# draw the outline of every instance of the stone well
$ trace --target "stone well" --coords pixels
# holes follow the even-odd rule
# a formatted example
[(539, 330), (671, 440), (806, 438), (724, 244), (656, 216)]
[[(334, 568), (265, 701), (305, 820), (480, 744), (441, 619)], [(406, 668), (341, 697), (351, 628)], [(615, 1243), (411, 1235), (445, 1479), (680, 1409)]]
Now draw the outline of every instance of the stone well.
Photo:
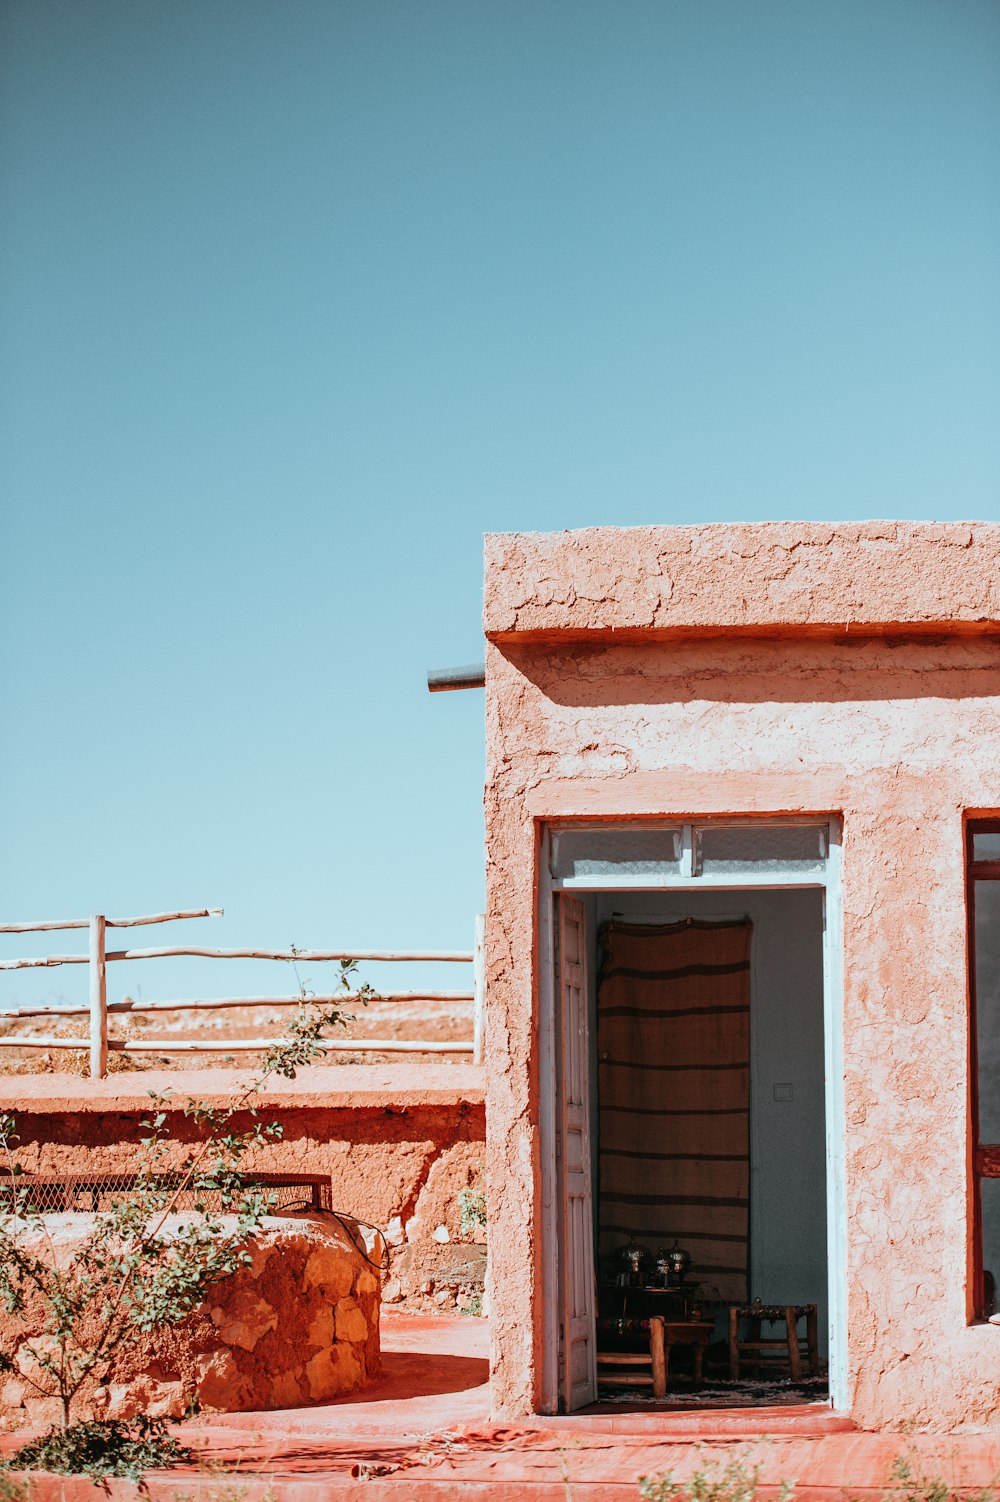
[[(190, 1411), (238, 1411), (288, 1408), (325, 1402), (364, 1386), (380, 1375), (378, 1251), (368, 1251), (358, 1226), (318, 1210), (266, 1219), (249, 1244), (252, 1262), (213, 1286), (204, 1304), (180, 1322), (119, 1353), (85, 1386), (73, 1406), (73, 1418), (125, 1418), (139, 1413), (174, 1418)], [(12, 1353), (20, 1371), (0, 1386), (0, 1417), (8, 1429), (58, 1421), (59, 1400), (40, 1397), (26, 1380), (36, 1369), (26, 1342), (43, 1330), (42, 1309), (30, 1305), (17, 1320), (0, 1313), (0, 1348)], [(47, 1230), (60, 1261), (68, 1261), (92, 1228), (93, 1215), (76, 1213), (45, 1216)], [(191, 1214), (170, 1216), (167, 1229), (182, 1227)]]

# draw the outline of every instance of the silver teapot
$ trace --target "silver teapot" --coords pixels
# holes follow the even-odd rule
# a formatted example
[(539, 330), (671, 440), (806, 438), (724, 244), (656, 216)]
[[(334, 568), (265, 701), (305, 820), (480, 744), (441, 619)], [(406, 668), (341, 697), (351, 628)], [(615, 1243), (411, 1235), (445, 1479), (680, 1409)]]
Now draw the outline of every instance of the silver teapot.
[(615, 1254), (617, 1281), (620, 1286), (644, 1287), (648, 1273), (651, 1268), (653, 1259), (649, 1249), (637, 1242), (633, 1234), (626, 1245), (619, 1248)]
[(669, 1249), (660, 1248), (656, 1259), (656, 1269), (663, 1287), (681, 1287), (691, 1266), (691, 1254), (679, 1245), (676, 1238)]

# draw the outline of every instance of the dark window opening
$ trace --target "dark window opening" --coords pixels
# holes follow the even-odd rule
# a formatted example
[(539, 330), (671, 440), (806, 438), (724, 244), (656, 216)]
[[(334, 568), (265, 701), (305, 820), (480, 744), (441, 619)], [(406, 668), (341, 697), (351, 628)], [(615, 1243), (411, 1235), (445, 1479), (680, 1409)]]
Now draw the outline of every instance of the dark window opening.
[(996, 1292), (1000, 1276), (1000, 819), (970, 821), (966, 837), (968, 892), (970, 996), (971, 1005), (972, 1121), (974, 1137), (974, 1294), (976, 1318), (985, 1320), (996, 1311)]

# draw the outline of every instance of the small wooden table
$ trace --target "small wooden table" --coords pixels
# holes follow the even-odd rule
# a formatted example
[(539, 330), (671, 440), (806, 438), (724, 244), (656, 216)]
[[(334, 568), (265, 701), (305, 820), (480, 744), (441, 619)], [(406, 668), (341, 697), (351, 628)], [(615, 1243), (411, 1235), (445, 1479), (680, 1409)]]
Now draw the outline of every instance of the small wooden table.
[[(621, 1352), (600, 1352), (597, 1359), (599, 1373), (603, 1368), (609, 1379), (623, 1385), (640, 1386), (652, 1385), (654, 1398), (662, 1398), (667, 1394), (670, 1354), (673, 1345), (692, 1346), (694, 1359), (694, 1382), (696, 1387), (701, 1386), (704, 1349), (709, 1344), (714, 1328), (712, 1321), (671, 1321), (662, 1316), (652, 1315), (649, 1319), (650, 1343), (649, 1353)], [(619, 1367), (644, 1367), (647, 1371), (610, 1376)]]
[[(816, 1304), (796, 1305), (764, 1305), (757, 1299), (751, 1304), (731, 1305), (729, 1309), (728, 1333), (730, 1380), (739, 1380), (741, 1359), (745, 1353), (750, 1353), (751, 1375), (758, 1377), (761, 1365), (760, 1353), (766, 1351), (770, 1353), (785, 1352), (792, 1381), (800, 1381), (802, 1374), (802, 1355), (798, 1333), (798, 1320), (806, 1320), (806, 1355), (810, 1374), (816, 1376), (819, 1371)], [(762, 1337), (762, 1323), (781, 1323), (786, 1331), (781, 1339), (766, 1339)], [(740, 1340), (740, 1319), (749, 1320), (750, 1340)]]

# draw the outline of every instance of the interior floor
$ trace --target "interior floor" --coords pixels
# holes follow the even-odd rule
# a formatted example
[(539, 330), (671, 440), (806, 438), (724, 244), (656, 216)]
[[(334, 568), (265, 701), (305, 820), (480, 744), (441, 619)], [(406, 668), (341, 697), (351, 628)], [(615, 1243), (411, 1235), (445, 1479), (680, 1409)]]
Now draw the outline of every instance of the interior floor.
[(725, 1379), (708, 1380), (695, 1391), (681, 1380), (662, 1398), (656, 1398), (650, 1390), (644, 1393), (631, 1388), (617, 1388), (611, 1383), (599, 1383), (597, 1409), (604, 1408), (613, 1412), (648, 1410), (681, 1411), (768, 1407), (784, 1408), (827, 1407), (829, 1395), (826, 1372), (816, 1377), (794, 1381), (788, 1377), (757, 1381), (747, 1378), (732, 1383)]

